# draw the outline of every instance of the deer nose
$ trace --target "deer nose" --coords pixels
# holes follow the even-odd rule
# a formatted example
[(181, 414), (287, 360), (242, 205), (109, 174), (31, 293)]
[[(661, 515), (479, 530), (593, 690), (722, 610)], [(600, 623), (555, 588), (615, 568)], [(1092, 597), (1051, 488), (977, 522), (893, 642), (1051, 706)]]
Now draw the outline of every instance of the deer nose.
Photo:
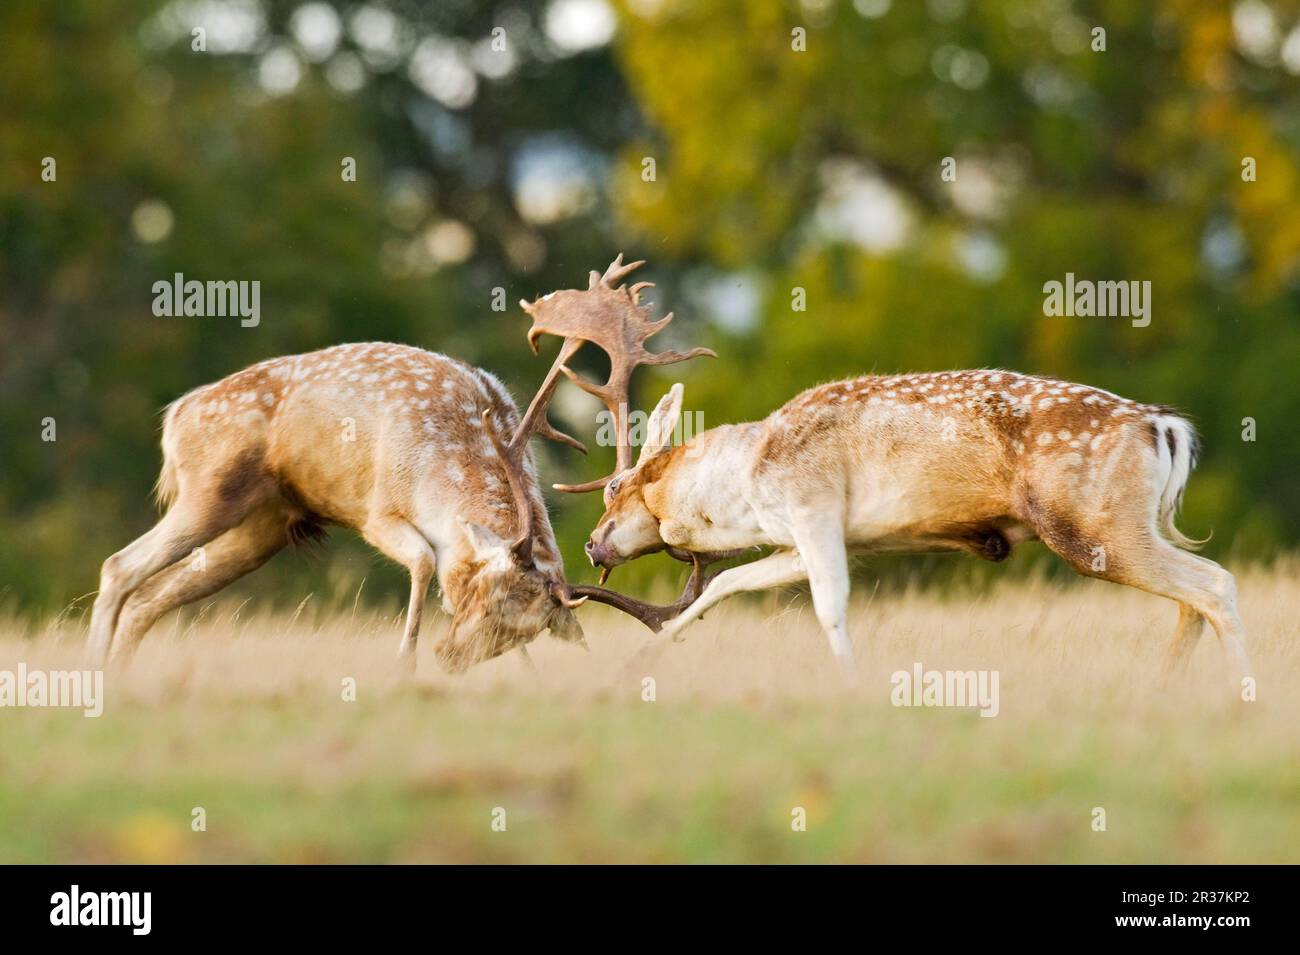
[[(591, 536), (584, 546), (584, 550), (593, 566), (602, 565), (609, 554), (603, 542), (599, 544), (596, 539), (599, 528)], [(602, 541), (607, 539), (614, 526), (614, 522), (610, 521), (604, 528)]]

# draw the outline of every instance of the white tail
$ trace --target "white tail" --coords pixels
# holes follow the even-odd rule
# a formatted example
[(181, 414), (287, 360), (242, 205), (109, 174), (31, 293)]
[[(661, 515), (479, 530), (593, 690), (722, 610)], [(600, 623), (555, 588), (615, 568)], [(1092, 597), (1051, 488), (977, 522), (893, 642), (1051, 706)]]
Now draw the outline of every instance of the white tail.
[[(645, 553), (668, 548), (701, 553), (767, 545), (774, 554), (719, 574), (695, 603), (665, 628), (675, 635), (727, 594), (809, 580), (815, 610), (837, 657), (852, 661), (847, 628), (848, 552), (961, 550), (992, 561), (1004, 560), (1021, 540), (1039, 538), (1081, 573), (1129, 585), (1174, 599), (1181, 607), (1172, 657), (1183, 658), (1207, 619), (1242, 674), (1248, 666), (1232, 576), (1216, 564), (1178, 549), (1197, 545), (1175, 528), (1174, 518), (1196, 458), (1197, 438), (1189, 422), (1163, 406), (1144, 405), (1089, 386), (996, 370), (860, 378), (821, 386), (801, 394), (761, 422), (718, 427), (694, 438), (683, 448), (646, 446), (639, 460), (607, 487), (607, 508), (586, 546), (593, 563), (608, 568)], [(670, 433), (682, 402), (678, 387), (656, 408), (650, 433)]]
[(1153, 424), (1158, 433), (1157, 447), (1162, 477), (1157, 520), (1162, 531), (1176, 546), (1195, 551), (1210, 539), (1195, 540), (1182, 534), (1175, 525), (1174, 520), (1181, 505), (1188, 480), (1197, 462), (1199, 439), (1192, 425), (1186, 419), (1170, 414), (1162, 414), (1153, 418)]
[(174, 432), (173, 419), (181, 404), (181, 399), (168, 404), (164, 412), (162, 429), (164, 437), (163, 446), (163, 464), (154, 488), (154, 497), (161, 508), (165, 510), (174, 502), (180, 492), (175, 457), (167, 454), (165, 437), (170, 430)]

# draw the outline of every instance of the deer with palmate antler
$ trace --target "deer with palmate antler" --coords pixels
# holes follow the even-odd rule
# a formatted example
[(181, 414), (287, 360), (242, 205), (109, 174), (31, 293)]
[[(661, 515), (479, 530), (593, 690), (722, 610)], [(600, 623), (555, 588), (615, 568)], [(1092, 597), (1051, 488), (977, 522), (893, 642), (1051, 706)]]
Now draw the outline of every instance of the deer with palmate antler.
[[(410, 572), (410, 597), (400, 653), (414, 654), (427, 589), (436, 576), (452, 624), (435, 652), (441, 665), (454, 671), (526, 644), (544, 629), (567, 641), (583, 640), (573, 609), (587, 598), (608, 603), (656, 627), (698, 596), (704, 584), (703, 565), (698, 557), (681, 600), (664, 608), (648, 605), (601, 587), (568, 585), (527, 442), (535, 434), (586, 450), (546, 421), (545, 412), (560, 376), (567, 375), (614, 407), (626, 409), (628, 376), (636, 365), (675, 362), (709, 351), (646, 353), (642, 343), (671, 320), (647, 321), (637, 301), (641, 286), (625, 289), (617, 285), (632, 268), (619, 257), (603, 275), (593, 272), (589, 290), (556, 292), (525, 308), (534, 316), (530, 345), (544, 332), (564, 336), (560, 355), (522, 419), (506, 388), (488, 372), (436, 353), (392, 343), (350, 344), (261, 362), (173, 401), (164, 414), (158, 498), (168, 509), (155, 527), (104, 562), (87, 641), (93, 662), (128, 654), (162, 614), (215, 592), (257, 568), (291, 543), (319, 538), (329, 524), (349, 527)], [(584, 382), (566, 365), (586, 340), (609, 351), (613, 372), (604, 386)], [(619, 446), (619, 467), (627, 465), (625, 447)]]
[(699, 552), (756, 547), (774, 548), (769, 555), (718, 574), (693, 604), (663, 628), (674, 639), (709, 607), (733, 593), (809, 581), (814, 608), (835, 656), (851, 669), (853, 656), (846, 622), (850, 584), (847, 554), (955, 550), (1000, 562), (1020, 540), (1039, 538), (1080, 573), (1132, 586), (1177, 601), (1180, 614), (1169, 657), (1174, 664), (1186, 658), (1206, 620), (1218, 635), (1238, 678), (1250, 672), (1232, 574), (1186, 549), (1196, 545), (1175, 528), (1174, 516), (1196, 458), (1197, 438), (1190, 422), (1167, 407), (1137, 403), (1089, 386), (996, 370), (868, 377), (813, 387), (761, 421), (716, 427), (674, 449), (671, 436), (683, 396), (676, 384), (652, 414), (640, 458), (605, 486), (606, 509), (586, 546), (592, 564), (608, 569), (645, 553), (671, 548)]

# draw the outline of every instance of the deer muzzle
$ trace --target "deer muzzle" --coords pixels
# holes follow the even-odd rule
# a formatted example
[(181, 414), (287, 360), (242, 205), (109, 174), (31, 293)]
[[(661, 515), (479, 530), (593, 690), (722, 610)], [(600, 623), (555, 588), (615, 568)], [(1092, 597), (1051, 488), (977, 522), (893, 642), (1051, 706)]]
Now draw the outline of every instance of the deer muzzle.
[(615, 524), (611, 521), (596, 529), (586, 543), (584, 549), (593, 567), (610, 568), (622, 562), (625, 558), (618, 554), (610, 544), (610, 536)]

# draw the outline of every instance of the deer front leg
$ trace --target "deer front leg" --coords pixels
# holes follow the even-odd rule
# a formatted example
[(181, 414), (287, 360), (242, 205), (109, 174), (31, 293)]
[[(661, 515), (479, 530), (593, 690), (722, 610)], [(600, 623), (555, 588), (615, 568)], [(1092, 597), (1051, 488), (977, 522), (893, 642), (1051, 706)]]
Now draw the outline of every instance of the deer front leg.
[(783, 550), (769, 555), (756, 561), (726, 570), (718, 574), (706, 587), (702, 594), (682, 614), (665, 624), (661, 633), (676, 641), (681, 640), (680, 631), (697, 619), (710, 607), (730, 595), (738, 592), (759, 590), (806, 580), (807, 572), (793, 551)]
[(363, 537), (384, 554), (407, 568), (410, 574), (411, 586), (406, 622), (399, 649), (399, 658), (413, 662), (426, 594), (436, 569), (436, 556), (433, 549), (421, 533), (407, 521), (393, 516), (369, 520), (362, 529)]
[(427, 591), (434, 574), (434, 561), (422, 561), (416, 566), (411, 568), (411, 589), (408, 604), (407, 620), (399, 647), (399, 657), (413, 660), (415, 652)]
[(813, 513), (796, 522), (793, 531), (800, 559), (805, 566), (810, 585), (815, 612), (837, 660), (849, 675), (855, 675), (856, 667), (847, 630), (847, 613), (850, 584), (843, 526), (839, 517)]

